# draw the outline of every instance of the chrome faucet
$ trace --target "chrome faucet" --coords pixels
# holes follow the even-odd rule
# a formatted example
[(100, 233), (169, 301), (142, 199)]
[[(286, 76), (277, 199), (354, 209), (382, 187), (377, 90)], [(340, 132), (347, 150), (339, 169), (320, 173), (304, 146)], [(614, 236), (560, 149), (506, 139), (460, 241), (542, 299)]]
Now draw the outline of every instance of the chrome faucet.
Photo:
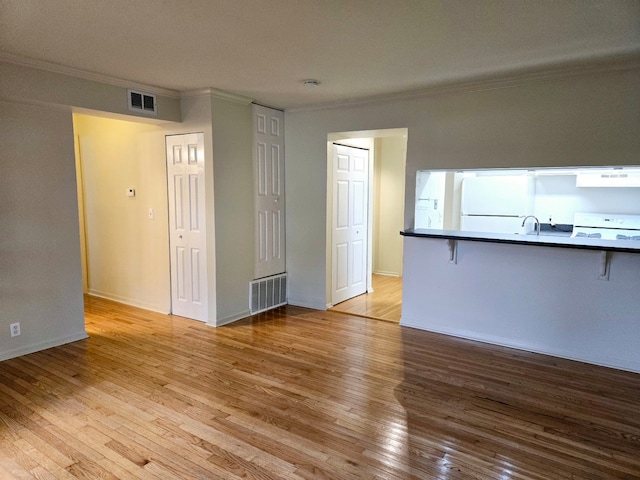
[(524, 227), (527, 220), (527, 219), (532, 218), (535, 220), (536, 224), (536, 230), (538, 237), (540, 234), (540, 222), (538, 218), (536, 216), (532, 215), (527, 215), (526, 217), (525, 215), (522, 225), (522, 227)]

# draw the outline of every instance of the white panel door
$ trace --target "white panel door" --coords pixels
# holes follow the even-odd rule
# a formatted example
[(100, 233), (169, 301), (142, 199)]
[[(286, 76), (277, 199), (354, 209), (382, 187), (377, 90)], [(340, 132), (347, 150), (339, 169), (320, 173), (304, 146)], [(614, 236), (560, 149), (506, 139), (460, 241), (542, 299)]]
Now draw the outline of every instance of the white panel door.
[(255, 247), (254, 278), (260, 278), (285, 272), (285, 227), (284, 166), (284, 112), (253, 104), (254, 150), (255, 211)]
[(333, 219), (332, 230), (332, 304), (336, 304), (366, 292), (367, 285), (368, 182), (369, 154), (368, 150), (333, 144), (333, 190), (332, 215)]
[(172, 313), (181, 316), (205, 322), (207, 321), (206, 241), (205, 214), (204, 165), (204, 135), (199, 133), (166, 136), (169, 213)]

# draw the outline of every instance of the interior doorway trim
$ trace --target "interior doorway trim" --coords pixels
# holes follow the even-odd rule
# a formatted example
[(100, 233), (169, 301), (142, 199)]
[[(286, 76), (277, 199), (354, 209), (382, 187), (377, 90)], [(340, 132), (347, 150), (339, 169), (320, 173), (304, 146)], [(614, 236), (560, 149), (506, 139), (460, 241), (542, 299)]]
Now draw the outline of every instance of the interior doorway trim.
[(327, 309), (333, 307), (332, 296), (333, 265), (332, 238), (333, 212), (332, 206), (333, 198), (333, 173), (332, 156), (334, 143), (347, 146), (369, 150), (369, 185), (368, 202), (367, 265), (367, 292), (373, 292), (372, 278), (373, 270), (373, 202), (376, 194), (373, 181), (374, 167), (376, 160), (375, 139), (379, 138), (404, 136), (406, 138), (409, 130), (405, 128), (394, 128), (394, 129), (336, 132), (327, 135), (327, 169), (326, 220), (326, 234), (325, 243), (326, 247), (325, 278), (325, 296)]

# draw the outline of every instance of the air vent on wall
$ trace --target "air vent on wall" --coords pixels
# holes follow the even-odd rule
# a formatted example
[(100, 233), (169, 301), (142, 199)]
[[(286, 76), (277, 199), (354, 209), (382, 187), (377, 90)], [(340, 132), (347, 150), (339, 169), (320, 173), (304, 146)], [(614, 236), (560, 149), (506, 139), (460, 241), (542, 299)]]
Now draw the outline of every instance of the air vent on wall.
[(140, 113), (144, 113), (153, 115), (157, 115), (157, 109), (156, 96), (152, 94), (132, 90), (128, 90), (128, 105), (130, 110)]
[(286, 273), (277, 275), (268, 277), (250, 282), (249, 289), (249, 303), (251, 315), (252, 315), (287, 304), (287, 287), (286, 282), (287, 278)]

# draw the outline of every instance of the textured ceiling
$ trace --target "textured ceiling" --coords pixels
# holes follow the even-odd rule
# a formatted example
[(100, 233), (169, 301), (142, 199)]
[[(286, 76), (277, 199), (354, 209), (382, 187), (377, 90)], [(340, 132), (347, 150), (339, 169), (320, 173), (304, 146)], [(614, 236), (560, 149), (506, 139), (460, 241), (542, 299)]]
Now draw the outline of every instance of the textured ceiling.
[[(0, 51), (158, 87), (183, 91), (210, 87), (242, 95), (268, 105), (286, 108), (337, 102), (422, 89), (509, 72), (534, 71), (565, 64), (581, 65), (595, 60), (640, 57), (640, 0), (414, 0), (0, 0)], [(303, 87), (302, 80), (314, 77), (322, 82), (318, 88)]]

